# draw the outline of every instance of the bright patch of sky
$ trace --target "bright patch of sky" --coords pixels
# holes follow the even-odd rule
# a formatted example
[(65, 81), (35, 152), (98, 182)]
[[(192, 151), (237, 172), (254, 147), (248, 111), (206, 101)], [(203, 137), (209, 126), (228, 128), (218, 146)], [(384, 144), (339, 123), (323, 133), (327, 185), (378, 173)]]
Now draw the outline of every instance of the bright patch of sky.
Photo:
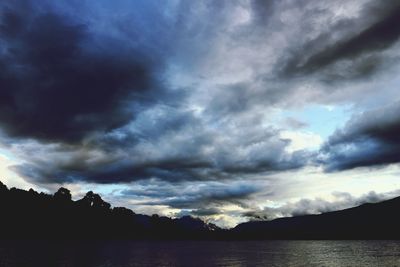
[(14, 187), (22, 189), (27, 189), (32, 188), (36, 189), (40, 187), (31, 184), (26, 181), (17, 174), (12, 170), (12, 166), (16, 165), (18, 163), (17, 162), (9, 158), (9, 153), (2, 150), (0, 152), (0, 181), (7, 185), (9, 188)]
[(324, 141), (337, 129), (342, 127), (347, 121), (351, 116), (351, 107), (346, 105), (344, 106), (334, 106), (314, 105), (310, 105), (304, 107), (300, 109), (285, 111), (277, 114), (280, 119), (290, 117), (298, 120), (306, 124), (302, 130), (316, 134), (320, 136)]

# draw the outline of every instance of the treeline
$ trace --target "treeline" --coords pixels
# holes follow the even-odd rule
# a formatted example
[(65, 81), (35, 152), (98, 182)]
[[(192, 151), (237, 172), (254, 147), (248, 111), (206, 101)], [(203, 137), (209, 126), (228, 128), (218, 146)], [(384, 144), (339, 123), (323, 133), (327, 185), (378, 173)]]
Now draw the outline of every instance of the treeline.
[(53, 195), (37, 192), (31, 189), (27, 191), (15, 188), (8, 189), (4, 184), (0, 182), (0, 239), (28, 239), (32, 238), (55, 239), (209, 239), (213, 239), (225, 232), (214, 225), (205, 223), (201, 220), (187, 216), (177, 219), (173, 219), (156, 215), (150, 216), (138, 214), (129, 209), (122, 207), (112, 207), (97, 194), (90, 191), (81, 200), (73, 201), (69, 189), (61, 188)]

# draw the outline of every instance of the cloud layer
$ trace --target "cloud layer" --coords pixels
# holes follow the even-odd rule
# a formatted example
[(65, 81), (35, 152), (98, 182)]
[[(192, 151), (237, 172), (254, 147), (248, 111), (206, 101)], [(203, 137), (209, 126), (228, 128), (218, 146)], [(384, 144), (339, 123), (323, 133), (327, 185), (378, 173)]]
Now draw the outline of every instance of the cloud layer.
[(349, 120), (343, 129), (338, 129), (330, 138), (326, 144), (322, 148), (321, 158), (328, 171), (334, 171), (359, 167), (380, 166), (400, 162), (400, 156), (399, 152), (400, 144), (400, 139), (399, 135), (400, 127), (400, 104), (397, 102), (389, 106), (367, 111), (355, 116)]
[[(150, 96), (152, 89), (158, 89), (153, 76), (151, 63), (137, 51), (119, 44), (116, 40), (96, 40), (94, 35), (89, 33), (87, 27), (70, 21), (60, 15), (52, 14), (40, 14), (31, 17), (13, 10), (3, 12), (1, 32), (4, 43), (1, 64), (1, 116), (0, 120), (2, 128), (9, 136), (31, 138), (47, 142), (59, 141), (64, 142), (75, 142), (80, 141), (93, 132), (109, 131), (128, 123), (135, 115), (135, 97)], [(109, 49), (112, 44), (113, 50)]]
[[(144, 196), (148, 206), (163, 206), (201, 216), (226, 214), (228, 205), (240, 207), (233, 214), (239, 214), (248, 201), (264, 203), (269, 198), (254, 183), (261, 180), (268, 184), (290, 172), (303, 173), (306, 168), (318, 168), (322, 172), (331, 173), (358, 168), (381, 167), (399, 163), (399, 115), (398, 78), (400, 50), (399, 37), (400, 6), (397, 2), (355, 1), (268, 1), (248, 0), (226, 1), (119, 1), (115, 3), (104, 1), (34, 2), (36, 1), (6, 1), (0, 4), (0, 151), (13, 156), (11, 169), (29, 183), (46, 188), (61, 184), (125, 185), (125, 198)], [(307, 108), (324, 107), (333, 114), (329, 122), (323, 113), (307, 114)], [(293, 176), (276, 195), (285, 194), (298, 181)], [(323, 141), (325, 123), (337, 128)], [(333, 116), (344, 107), (350, 107), (346, 118)], [(150, 197), (145, 193), (153, 187), (159, 188)], [(190, 184), (198, 186), (197, 190), (185, 191)], [(148, 183), (139, 190), (134, 185)], [(185, 193), (178, 197), (180, 186)], [(303, 210), (299, 205), (294, 210)]]

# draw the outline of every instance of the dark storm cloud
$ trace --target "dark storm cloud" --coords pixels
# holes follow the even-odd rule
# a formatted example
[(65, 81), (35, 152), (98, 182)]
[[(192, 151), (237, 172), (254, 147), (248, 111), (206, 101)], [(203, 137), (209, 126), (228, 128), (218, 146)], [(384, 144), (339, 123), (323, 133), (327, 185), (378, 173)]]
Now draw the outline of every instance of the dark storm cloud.
[(248, 199), (256, 193), (260, 191), (261, 189), (254, 185), (246, 183), (245, 181), (231, 181), (230, 183), (216, 182), (211, 181), (207, 182), (188, 184), (177, 184), (175, 185), (164, 182), (159, 182), (153, 181), (153, 182), (137, 189), (126, 190), (121, 192), (123, 196), (138, 197), (148, 197), (161, 200), (154, 200), (141, 204), (148, 205), (165, 205), (173, 208), (194, 210), (194, 212), (203, 213), (215, 213), (218, 208), (226, 204), (233, 204), (241, 206), (245, 205), (244, 201)]
[[(332, 88), (316, 89), (312, 86), (301, 86), (301, 96), (294, 94), (296, 81), (276, 76), (276, 65), (289, 66), (305, 81), (318, 72), (317, 67), (324, 69), (344, 59), (350, 59), (362, 63), (366, 72), (378, 62), (374, 54), (391, 47), (397, 40), (397, 27), (385, 27), (397, 21), (398, 7), (389, 12), (394, 4), (371, 4), (363, 8), (362, 14), (371, 14), (371, 18), (362, 17), (362, 23), (353, 22), (353, 17), (340, 20), (320, 29), (314, 18), (331, 17), (336, 6), (325, 3), (323, 8), (317, 5), (322, 1), (303, 2), (294, 4), (282, 1), (217, 1), (180, 2), (165, 4), (149, 1), (110, 3), (106, 1), (93, 2), (89, 1), (61, 3), (25, 1), (23, 7), (10, 3), (2, 9), (0, 24), (1, 37), (0, 49), (0, 127), (7, 137), (2, 139), (21, 161), (12, 168), (31, 182), (40, 184), (71, 182), (120, 183), (156, 178), (172, 182), (234, 179), (300, 168), (308, 164), (311, 153), (306, 151), (287, 152), (292, 140), (280, 138), (282, 130), (273, 127), (273, 108), (279, 109), (295, 97), (297, 102), (305, 103), (314, 90), (327, 91)], [(298, 129), (308, 125), (292, 119), (285, 122), (289, 128)], [(300, 33), (292, 33), (288, 26), (298, 27)], [(304, 57), (299, 56), (303, 46), (308, 49)], [(313, 38), (302, 36), (313, 29)], [(246, 72), (245, 78), (232, 77)], [(291, 21), (305, 21), (293, 26)], [(371, 10), (379, 10), (378, 14), (372, 14)]]
[(178, 112), (173, 108), (167, 107), (160, 107), (149, 115), (144, 111), (130, 124), (125, 127), (105, 134), (92, 136), (84, 142), (77, 145), (52, 145), (45, 146), (35, 143), (25, 145), (20, 149), (16, 144), (16, 153), (20, 153), (22, 158), (26, 158), (28, 162), (13, 167), (19, 174), (36, 183), (55, 183), (81, 181), (88, 181), (98, 183), (118, 183), (157, 177), (171, 181), (215, 179), (216, 174), (212, 175), (212, 162), (201, 153), (202, 144), (211, 142), (211, 136), (185, 136), (191, 142), (187, 144), (177, 144), (177, 146), (169, 146), (173, 141), (172, 136), (178, 136), (186, 133), (181, 129), (190, 126), (195, 120), (191, 115)]
[(229, 204), (244, 205), (242, 201), (249, 198), (253, 194), (259, 191), (256, 187), (248, 184), (243, 183), (242, 185), (236, 186), (237, 185), (224, 187), (212, 186), (201, 192), (201, 191), (196, 194), (187, 194), (180, 198), (176, 198), (164, 200), (159, 203), (153, 203), (156, 204), (161, 204), (176, 208), (197, 208), (206, 206), (213, 205), (221, 206), (225, 204)]
[(205, 180), (219, 178), (220, 174), (207, 169), (207, 163), (197, 162), (192, 162), (183, 158), (166, 160), (158, 162), (148, 162), (136, 164), (125, 157), (114, 159), (108, 159), (104, 162), (100, 161), (93, 164), (79, 162), (79, 160), (88, 160), (86, 156), (81, 157), (77, 156), (66, 164), (62, 162), (52, 162), (52, 165), (47, 167), (40, 164), (25, 164), (14, 166), (13, 169), (18, 173), (35, 183), (48, 183), (77, 182), (82, 181), (98, 183), (124, 183), (142, 179), (147, 179), (157, 177), (169, 181), (196, 180)]
[(383, 165), (400, 162), (400, 138), (399, 134), (400, 130), (400, 103), (398, 102), (386, 107), (365, 112), (349, 120), (344, 128), (336, 131), (322, 147), (320, 156), (320, 160), (325, 166), (327, 171), (335, 171), (360, 167), (369, 167)]
[(0, 125), (10, 136), (33, 138), (44, 141), (78, 142), (93, 132), (109, 131), (125, 124), (135, 116), (135, 99), (143, 102), (141, 98), (151, 98), (158, 86), (155, 75), (155, 68), (149, 58), (111, 38), (99, 37), (91, 33), (86, 25), (78, 24), (67, 17), (53, 13), (30, 13), (8, 8), (4, 8), (1, 12), (0, 32), (1, 40), (0, 75)]
[[(388, 60), (381, 57), (379, 53), (389, 48), (398, 41), (400, 34), (400, 30), (397, 26), (400, 22), (400, 4), (396, 1), (389, 2), (369, 3), (365, 5), (359, 18), (355, 19), (346, 19), (340, 20), (330, 28), (327, 32), (323, 31), (320, 35), (307, 42), (297, 50), (294, 54), (285, 64), (283, 72), (289, 75), (305, 75), (310, 73), (319, 72), (324, 73), (324, 69), (330, 67), (325, 74), (331, 78), (354, 78), (365, 77), (372, 74), (382, 66)], [(353, 60), (350, 64), (333, 67), (333, 65), (343, 60)], [(336, 32), (344, 36), (337, 40), (331, 40), (331, 36)], [(349, 33), (345, 33), (349, 29), (354, 29)], [(358, 22), (363, 22), (358, 26)], [(326, 43), (327, 39), (331, 43)]]
[(285, 153), (285, 148), (291, 141), (278, 138), (279, 133), (272, 130), (261, 132), (250, 129), (246, 131), (235, 128), (231, 131), (240, 131), (240, 136), (230, 136), (224, 133), (218, 133), (206, 130), (206, 126), (192, 115), (182, 116), (182, 112), (174, 113), (172, 108), (163, 108), (149, 114), (140, 114), (130, 127), (99, 137), (95, 136), (85, 144), (75, 145), (50, 145), (44, 146), (37, 143), (14, 145), (14, 153), (23, 158), (26, 162), (13, 167), (17, 172), (30, 181), (37, 183), (57, 183), (79, 181), (86, 181), (98, 183), (120, 183), (152, 178), (157, 178), (172, 182), (186, 181), (232, 179), (249, 175), (267, 172), (299, 168), (305, 165), (307, 161), (308, 151), (297, 151), (292, 154)]
[(189, 215), (193, 216), (206, 217), (217, 215), (222, 215), (227, 212), (223, 209), (226, 205), (243, 207), (247, 207), (246, 202), (254, 197), (258, 193), (262, 191), (262, 187), (255, 185), (255, 183), (249, 183), (244, 180), (234, 180), (230, 179), (219, 181), (196, 181), (176, 183), (171, 183), (160, 180), (153, 179), (138, 181), (132, 185), (130, 189), (121, 191), (119, 194), (121, 198), (127, 198), (139, 201), (144, 211), (159, 206), (165, 206), (171, 209), (176, 209), (181, 210), (174, 215), (178, 217)]
[(223, 214), (223, 211), (217, 208), (201, 208), (199, 209), (191, 210), (190, 215), (197, 216), (210, 216), (214, 215)]

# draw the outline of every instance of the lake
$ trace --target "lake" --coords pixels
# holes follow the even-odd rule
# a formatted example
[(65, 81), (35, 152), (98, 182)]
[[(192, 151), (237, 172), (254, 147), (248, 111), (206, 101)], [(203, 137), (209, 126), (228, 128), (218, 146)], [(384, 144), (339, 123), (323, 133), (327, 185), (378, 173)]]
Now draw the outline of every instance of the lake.
[(244, 241), (236, 242), (214, 241), (190, 241), (140, 242), (136, 241), (90, 242), (67, 242), (9, 241), (1, 241), (0, 246), (0, 267), (7, 267), (45, 266), (60, 267), (110, 267), (141, 266), (232, 266), (236, 267), (243, 266), (308, 266), (364, 266), (400, 266), (400, 241)]

